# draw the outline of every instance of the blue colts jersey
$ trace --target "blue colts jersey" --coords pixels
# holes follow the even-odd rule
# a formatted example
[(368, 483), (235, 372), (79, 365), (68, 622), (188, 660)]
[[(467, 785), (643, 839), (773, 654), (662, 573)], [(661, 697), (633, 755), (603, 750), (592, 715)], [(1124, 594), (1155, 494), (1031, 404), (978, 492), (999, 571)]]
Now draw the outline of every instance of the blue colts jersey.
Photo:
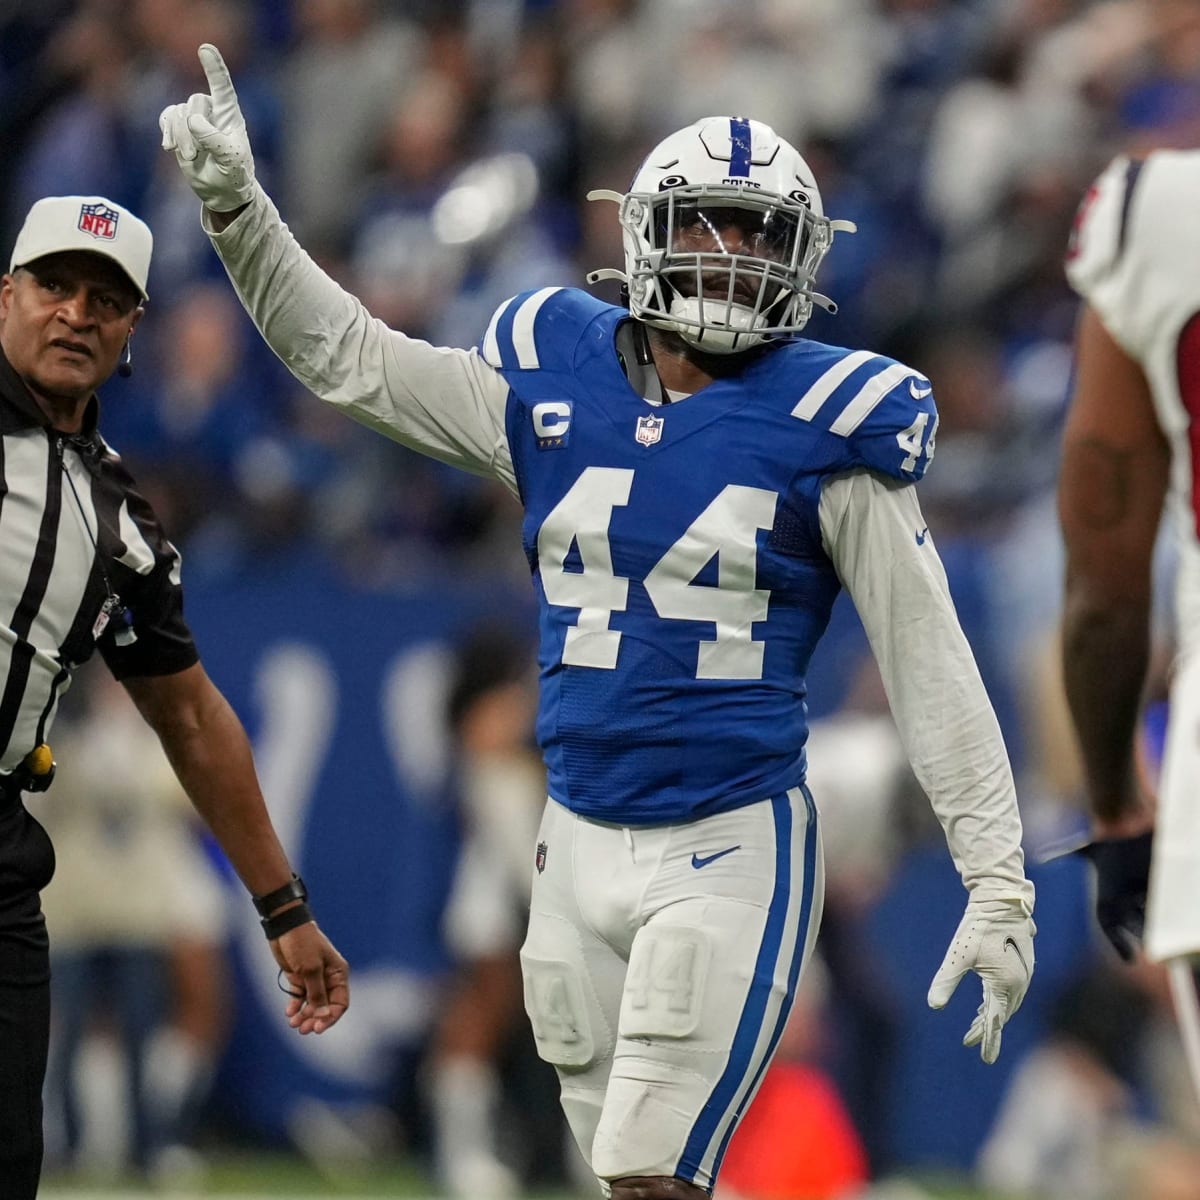
[(932, 454), (936, 417), (927, 379), (889, 358), (802, 341), (781, 344), (676, 405), (653, 406), (627, 380), (614, 340), (628, 313), (574, 289), (547, 289), (515, 297), (496, 313), (479, 350), (508, 382), (507, 433), (525, 514), (522, 536), (539, 598), (541, 699), (537, 728), (552, 798), (582, 816), (629, 825), (670, 823), (731, 809), (784, 792), (805, 778), (805, 673), (841, 584), (822, 544), (817, 510), (823, 481), (837, 473), (866, 468), (910, 482), (921, 477)]

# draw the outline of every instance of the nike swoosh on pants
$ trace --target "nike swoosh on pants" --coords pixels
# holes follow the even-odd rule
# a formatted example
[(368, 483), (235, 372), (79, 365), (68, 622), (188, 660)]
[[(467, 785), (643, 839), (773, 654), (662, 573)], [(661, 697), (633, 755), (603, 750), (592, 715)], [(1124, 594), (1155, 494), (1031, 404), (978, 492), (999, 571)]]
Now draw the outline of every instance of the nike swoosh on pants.
[(725, 856), (741, 848), (739, 844), (706, 856), (701, 856), (693, 852), (691, 861), (693, 869), (700, 869)]

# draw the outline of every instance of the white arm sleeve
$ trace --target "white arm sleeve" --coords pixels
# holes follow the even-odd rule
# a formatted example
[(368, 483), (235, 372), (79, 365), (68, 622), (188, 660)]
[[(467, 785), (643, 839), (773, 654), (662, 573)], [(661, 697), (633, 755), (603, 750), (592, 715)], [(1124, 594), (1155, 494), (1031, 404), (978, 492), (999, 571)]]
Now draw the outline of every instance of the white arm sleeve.
[(950, 596), (944, 569), (929, 536), (913, 486), (861, 471), (830, 479), (823, 490), (818, 513), (825, 547), (861, 618), (878, 663), (895, 721), (913, 768), (943, 828), (955, 866), (974, 900), (1018, 900), (1031, 912), (1035, 889), (1025, 877), (1021, 825), (1012, 773), (999, 726)]
[(339, 408), (357, 420), (418, 451), (476, 473), (494, 476), (516, 491), (511, 455), (505, 431), (505, 412), (509, 389), (502, 377), (473, 350), (436, 347), (388, 328), (320, 269), (297, 242), (260, 186), (253, 201), (223, 232), (207, 230), (241, 300), (267, 343), (302, 384), (324, 401)]

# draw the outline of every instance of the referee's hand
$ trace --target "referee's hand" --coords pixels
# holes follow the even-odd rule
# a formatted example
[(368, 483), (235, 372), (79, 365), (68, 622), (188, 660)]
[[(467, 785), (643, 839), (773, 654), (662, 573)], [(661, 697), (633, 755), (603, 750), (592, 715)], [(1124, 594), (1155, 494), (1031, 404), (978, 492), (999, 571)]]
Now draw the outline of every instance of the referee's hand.
[(314, 922), (310, 921), (287, 932), (269, 943), (273, 954), (288, 981), (290, 997), (285, 1010), (289, 1025), (301, 1034), (322, 1033), (336, 1023), (349, 1006), (348, 964)]

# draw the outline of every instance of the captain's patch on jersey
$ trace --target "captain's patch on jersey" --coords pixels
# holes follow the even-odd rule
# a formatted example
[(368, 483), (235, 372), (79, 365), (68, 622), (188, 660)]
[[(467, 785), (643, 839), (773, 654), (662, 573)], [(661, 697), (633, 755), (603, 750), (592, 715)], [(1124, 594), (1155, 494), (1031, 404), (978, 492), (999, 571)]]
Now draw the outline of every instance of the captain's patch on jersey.
[(567, 444), (573, 409), (571, 401), (544, 401), (533, 405), (531, 412), (537, 448), (541, 450), (563, 447)]

